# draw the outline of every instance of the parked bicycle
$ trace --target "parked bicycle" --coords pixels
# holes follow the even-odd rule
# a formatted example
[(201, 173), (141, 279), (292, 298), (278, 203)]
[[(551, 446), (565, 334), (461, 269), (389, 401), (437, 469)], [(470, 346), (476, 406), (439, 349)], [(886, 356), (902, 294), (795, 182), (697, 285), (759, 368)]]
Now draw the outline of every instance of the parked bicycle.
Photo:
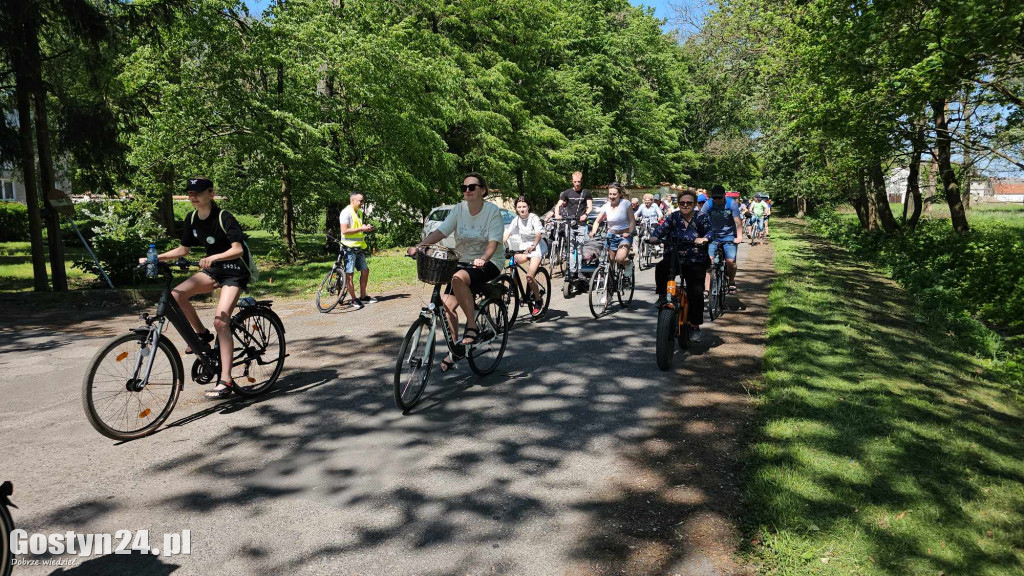
[(505, 286), (505, 293), (503, 298), (509, 317), (508, 325), (510, 329), (513, 327), (521, 307), (524, 307), (534, 320), (541, 318), (546, 312), (549, 306), (551, 297), (551, 282), (548, 270), (543, 266), (539, 267), (534, 277), (540, 293), (539, 313), (533, 315), (533, 305), (535, 298), (532, 290), (525, 279), (528, 271), (520, 264), (515, 262), (515, 254), (520, 252), (506, 251), (506, 258), (508, 258), (508, 264), (504, 272), (496, 281), (502, 282)]
[(725, 297), (728, 287), (726, 283), (726, 260), (723, 245), (719, 242), (715, 253), (712, 257), (710, 272), (711, 280), (708, 294), (706, 307), (710, 320), (713, 321), (722, 315), (724, 309)]
[(629, 273), (610, 257), (610, 245), (613, 235), (607, 234), (598, 258), (598, 266), (591, 276), (589, 288), (589, 306), (593, 316), (597, 318), (606, 313), (610, 305), (611, 295), (615, 294), (620, 305), (624, 308), (630, 305), (634, 292), (634, 286), (635, 270), (632, 254), (626, 265), (629, 269)]
[(431, 298), (407, 332), (398, 353), (394, 376), (394, 394), (397, 406), (406, 413), (417, 404), (428, 381), (435, 353), (437, 332), (440, 329), (449, 352), (457, 359), (467, 356), (470, 369), (479, 376), (488, 375), (496, 369), (504, 353), (507, 344), (509, 325), (507, 312), (503, 301), (505, 285), (497, 279), (487, 284), (482, 293), (475, 296), (475, 318), (479, 333), (478, 339), (468, 346), (456, 345), (454, 327), (449, 325), (441, 295), (442, 285), (449, 283), (456, 270), (469, 268), (469, 264), (459, 263), (459, 254), (452, 250), (436, 244), (416, 252), (417, 274), (420, 281), (434, 286)]
[(545, 235), (550, 249), (542, 262), (554, 273), (559, 273), (564, 278), (567, 271), (570, 254), (570, 245), (571, 224), (565, 219), (553, 219), (546, 225)]
[(15, 528), (12, 516), (10, 512), (10, 508), (17, 508), (9, 499), (13, 492), (13, 484), (9, 481), (5, 481), (0, 486), (0, 576), (6, 576), (10, 575), (13, 569), (13, 554), (11, 542), (11, 534)]
[(316, 306), (321, 313), (328, 313), (340, 304), (344, 302), (348, 295), (348, 276), (346, 272), (346, 261), (348, 254), (364, 252), (361, 248), (352, 248), (344, 246), (334, 238), (328, 237), (339, 245), (339, 251), (335, 264), (325, 276), (317, 290), (315, 298)]
[[(664, 252), (670, 260), (670, 273), (666, 293), (667, 297), (664, 304), (659, 307), (656, 334), (656, 363), (660, 370), (666, 370), (670, 368), (676, 344), (682, 349), (688, 348), (689, 339), (688, 309), (689, 305), (684, 282), (680, 273), (679, 258), (678, 253), (680, 249), (693, 246), (695, 242), (671, 238), (665, 244)], [(655, 238), (647, 242), (658, 242)]]
[[(219, 343), (212, 347), (196, 334), (171, 294), (172, 270), (170, 265), (161, 262), (156, 266), (166, 283), (158, 302), (155, 315), (144, 312), (139, 317), (146, 324), (112, 340), (91, 359), (83, 384), (82, 403), (90, 423), (99, 433), (116, 440), (129, 440), (151, 434), (169, 417), (184, 386), (184, 373), (181, 355), (163, 332), (168, 320), (196, 355), (191, 371), (192, 380), (199, 384), (208, 384), (220, 375)], [(281, 319), (271, 310), (272, 300), (239, 299), (238, 311), (230, 320), (234, 343), (232, 390), (244, 398), (267, 392), (279, 378), (286, 356), (285, 332)], [(180, 258), (176, 263), (182, 271), (199, 264)]]

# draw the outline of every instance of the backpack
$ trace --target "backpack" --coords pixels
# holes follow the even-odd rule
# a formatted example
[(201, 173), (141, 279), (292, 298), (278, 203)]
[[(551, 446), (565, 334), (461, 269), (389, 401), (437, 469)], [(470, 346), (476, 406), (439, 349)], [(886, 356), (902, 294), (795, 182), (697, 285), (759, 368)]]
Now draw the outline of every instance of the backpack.
[[(243, 235), (242, 243), (243, 247), (243, 255), (241, 259), (243, 263), (246, 267), (249, 273), (250, 282), (258, 282), (259, 278), (259, 271), (255, 260), (252, 253), (247, 244)], [(223, 218), (224, 210), (220, 210), (218, 214), (218, 221), (222, 231), (226, 234), (226, 229), (223, 222)], [(192, 226), (196, 212), (194, 209), (188, 216), (189, 225)]]

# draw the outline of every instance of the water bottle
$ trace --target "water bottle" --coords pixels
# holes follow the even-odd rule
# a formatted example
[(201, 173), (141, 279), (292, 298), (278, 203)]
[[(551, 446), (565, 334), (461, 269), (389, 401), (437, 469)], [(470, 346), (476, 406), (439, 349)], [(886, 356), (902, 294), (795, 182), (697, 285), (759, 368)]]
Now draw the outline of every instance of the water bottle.
[(155, 244), (150, 244), (147, 253), (147, 264), (146, 271), (147, 277), (153, 278), (157, 276), (158, 264), (158, 255)]

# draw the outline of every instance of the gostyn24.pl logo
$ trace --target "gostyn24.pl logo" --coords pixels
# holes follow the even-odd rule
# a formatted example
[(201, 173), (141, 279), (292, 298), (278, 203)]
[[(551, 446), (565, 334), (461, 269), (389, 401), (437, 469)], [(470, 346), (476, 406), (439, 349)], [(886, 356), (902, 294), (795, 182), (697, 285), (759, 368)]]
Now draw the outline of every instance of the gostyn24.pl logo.
[[(191, 553), (191, 530), (183, 530), (179, 533), (163, 534), (159, 544), (151, 547), (149, 530), (119, 530), (113, 534), (93, 533), (85, 534), (73, 532), (43, 534), (39, 533), (30, 534), (22, 529), (14, 529), (10, 535), (11, 550), (14, 554), (13, 565), (73, 565), (77, 563), (75, 558), (57, 558), (53, 556), (74, 555), (81, 558), (113, 554), (125, 555), (130, 554), (146, 554), (168, 556), (187, 555)], [(48, 554), (47, 558), (32, 558)]]

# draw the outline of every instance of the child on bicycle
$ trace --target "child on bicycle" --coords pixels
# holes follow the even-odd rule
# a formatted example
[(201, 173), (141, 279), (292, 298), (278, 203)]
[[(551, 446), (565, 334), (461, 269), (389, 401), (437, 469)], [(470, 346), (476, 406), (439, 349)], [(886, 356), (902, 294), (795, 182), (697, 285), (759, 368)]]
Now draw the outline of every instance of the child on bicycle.
[[(505, 264), (504, 251), (499, 249), (503, 241), (504, 223), (500, 209), (494, 204), (484, 200), (488, 191), (484, 177), (473, 171), (464, 176), (461, 188), (464, 201), (451, 209), (448, 215), (438, 228), (426, 236), (419, 245), (408, 248), (408, 254), (413, 257), (417, 251), (438, 242), (454, 232), (456, 240), (455, 250), (461, 255), (463, 263), (471, 264), (471, 268), (458, 270), (452, 278), (443, 300), (448, 321), (455, 335), (458, 328), (458, 308), (466, 315), (466, 327), (459, 344), (468, 347), (481, 338), (474, 316), (474, 295), (480, 292), (486, 284), (498, 278)], [(458, 358), (449, 354), (441, 363), (441, 372), (447, 372), (455, 367)]]
[[(213, 182), (205, 177), (194, 177), (187, 181), (186, 192), (194, 210), (187, 215), (182, 228), (181, 245), (157, 256), (162, 261), (174, 261), (189, 254), (193, 247), (203, 246), (207, 253), (199, 262), (200, 271), (174, 288), (172, 295), (200, 339), (208, 343), (217, 340), (219, 344), (221, 372), (217, 386), (204, 395), (210, 399), (221, 399), (230, 395), (234, 384), (231, 374), (234, 347), (230, 327), (230, 318), (241, 293), (247, 286), (250, 274), (246, 263), (247, 259), (243, 242), (244, 234), (239, 223), (231, 213), (221, 209), (214, 201)], [(205, 327), (189, 300), (194, 295), (210, 293), (219, 286), (221, 290), (214, 318), (215, 335)], [(184, 351), (190, 355), (194, 351), (189, 347)], [(139, 258), (140, 264), (145, 263), (147, 258)]]

